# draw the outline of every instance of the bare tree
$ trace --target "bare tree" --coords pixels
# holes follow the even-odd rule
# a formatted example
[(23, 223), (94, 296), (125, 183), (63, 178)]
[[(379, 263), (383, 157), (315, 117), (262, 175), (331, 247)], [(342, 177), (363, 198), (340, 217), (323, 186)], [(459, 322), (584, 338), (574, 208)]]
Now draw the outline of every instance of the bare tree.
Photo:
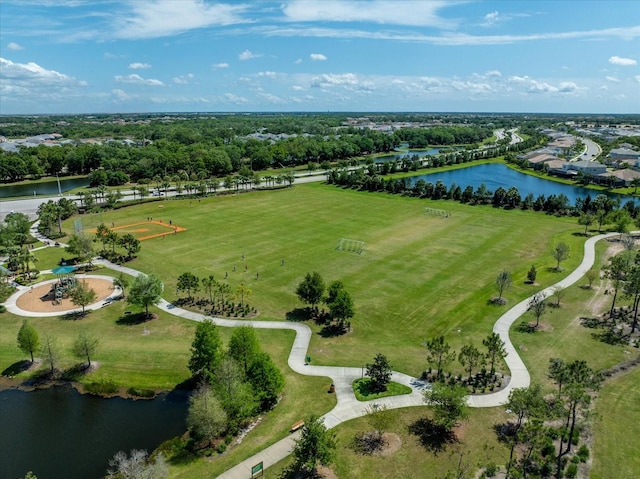
[(502, 270), (498, 275), (495, 281), (495, 285), (499, 295), (496, 301), (501, 304), (507, 302), (503, 298), (503, 293), (511, 287), (512, 281), (511, 274), (505, 270)]
[(161, 452), (152, 461), (148, 456), (146, 451), (133, 449), (129, 457), (125, 452), (119, 450), (109, 462), (108, 478), (113, 479), (163, 479), (168, 477), (168, 468), (164, 457)]
[(538, 293), (532, 297), (529, 301), (528, 305), (528, 309), (533, 313), (536, 319), (536, 323), (535, 327), (538, 328), (539, 326), (539, 321), (541, 317), (546, 311), (546, 307), (547, 305), (545, 301), (545, 297), (543, 293)]

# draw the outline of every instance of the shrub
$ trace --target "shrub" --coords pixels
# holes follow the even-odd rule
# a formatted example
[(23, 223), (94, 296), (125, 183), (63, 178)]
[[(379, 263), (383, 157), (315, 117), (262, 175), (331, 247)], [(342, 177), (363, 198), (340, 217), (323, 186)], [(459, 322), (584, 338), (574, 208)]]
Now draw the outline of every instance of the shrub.
[(498, 466), (495, 463), (491, 462), (485, 468), (484, 474), (488, 477), (493, 477), (497, 474), (498, 470)]
[(569, 479), (575, 479), (577, 476), (578, 471), (578, 467), (576, 463), (571, 463), (567, 468), (565, 476)]
[(148, 389), (142, 388), (130, 387), (127, 389), (127, 393), (133, 396), (143, 398), (151, 398), (155, 397), (155, 391)]
[(101, 395), (111, 395), (115, 394), (118, 390), (117, 386), (113, 380), (109, 379), (100, 379), (102, 380), (92, 382), (87, 384), (85, 388), (90, 394)]
[(581, 445), (577, 452), (577, 456), (580, 458), (580, 462), (586, 462), (590, 455), (589, 449), (585, 444)]
[(7, 312), (6, 311), (6, 307), (4, 305), (0, 305), (0, 314), (3, 313)]

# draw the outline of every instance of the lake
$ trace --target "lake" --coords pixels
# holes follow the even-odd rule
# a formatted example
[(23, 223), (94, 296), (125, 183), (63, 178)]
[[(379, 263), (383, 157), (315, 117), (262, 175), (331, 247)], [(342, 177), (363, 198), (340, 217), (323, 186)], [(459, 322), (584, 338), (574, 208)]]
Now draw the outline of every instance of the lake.
[[(4, 198), (26, 196), (34, 196), (34, 194), (42, 196), (51, 196), (59, 193), (58, 184), (56, 180), (51, 181), (13, 185), (9, 184), (0, 186), (0, 198)], [(60, 191), (65, 192), (80, 187), (85, 187), (89, 185), (89, 180), (85, 177), (81, 178), (60, 178)]]
[(136, 400), (117, 398), (104, 398), (81, 394), (71, 387), (53, 387), (45, 389), (26, 392), (14, 389), (0, 391), (0, 478), (18, 479), (31, 470), (41, 479), (66, 479), (70, 478), (97, 479), (105, 476), (109, 461), (119, 450), (143, 449), (151, 453), (162, 441), (186, 432), (186, 416), (188, 404), (188, 393), (180, 391), (163, 394), (152, 400)]
[(435, 155), (440, 153), (441, 148), (431, 148), (429, 149), (400, 150), (398, 153), (381, 156), (375, 159), (375, 163), (381, 163), (391, 161), (399, 160), (405, 158), (409, 158), (415, 155), (421, 158), (430, 155)]
[(411, 177), (412, 182), (422, 179), (427, 182), (436, 183), (439, 179), (448, 187), (454, 183), (463, 189), (467, 186), (472, 186), (475, 190), (480, 184), (484, 183), (488, 189), (494, 192), (500, 187), (507, 189), (513, 186), (517, 188), (523, 200), (530, 193), (534, 194), (534, 199), (541, 194), (545, 196), (564, 194), (568, 197), (573, 206), (577, 198), (585, 198), (588, 194), (593, 198), (600, 194), (606, 194), (611, 197), (620, 198), (623, 204), (628, 200), (635, 200), (634, 196), (618, 195), (607, 192), (556, 182), (521, 173), (502, 164), (483, 164), (454, 170), (420, 175)]

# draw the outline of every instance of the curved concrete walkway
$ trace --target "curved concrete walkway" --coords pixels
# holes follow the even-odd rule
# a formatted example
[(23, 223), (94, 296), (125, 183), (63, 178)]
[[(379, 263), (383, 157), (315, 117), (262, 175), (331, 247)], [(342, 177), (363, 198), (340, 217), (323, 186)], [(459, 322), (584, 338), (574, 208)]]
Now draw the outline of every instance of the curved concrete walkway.
[[(322, 417), (326, 427), (331, 428), (343, 422), (365, 415), (368, 406), (374, 403), (392, 408), (399, 408), (413, 406), (424, 406), (423, 391), (430, 386), (419, 379), (397, 372), (393, 372), (392, 380), (409, 386), (412, 390), (411, 394), (396, 396), (365, 402), (358, 401), (355, 397), (351, 383), (362, 376), (362, 367), (340, 367), (307, 365), (305, 360), (312, 332), (308, 326), (300, 323), (273, 321), (234, 320), (213, 317), (214, 324), (224, 327), (250, 326), (262, 329), (286, 329), (295, 331), (296, 335), (288, 360), (289, 367), (298, 374), (329, 377), (335, 386), (337, 405)], [(530, 297), (512, 307), (497, 320), (493, 329), (505, 343), (506, 354), (505, 361), (511, 373), (511, 379), (504, 389), (491, 394), (468, 396), (468, 404), (472, 407), (495, 407), (506, 403), (512, 389), (529, 387), (530, 381), (530, 374), (509, 337), (509, 330), (513, 323), (527, 311)], [(291, 452), (300, 432), (298, 431), (266, 448), (220, 475), (219, 479), (245, 479), (251, 476), (251, 467), (261, 461), (266, 468), (287, 457)], [(595, 263), (595, 244), (600, 240), (617, 235), (617, 232), (590, 237), (584, 244), (584, 256), (580, 265), (564, 279), (540, 292), (546, 297), (557, 288), (564, 289), (576, 283)], [(162, 299), (157, 306), (167, 313), (193, 321), (203, 321), (207, 316), (179, 308)], [(143, 273), (128, 267), (116, 265), (104, 260), (98, 259), (93, 262), (102, 264), (112, 269), (135, 277)]]

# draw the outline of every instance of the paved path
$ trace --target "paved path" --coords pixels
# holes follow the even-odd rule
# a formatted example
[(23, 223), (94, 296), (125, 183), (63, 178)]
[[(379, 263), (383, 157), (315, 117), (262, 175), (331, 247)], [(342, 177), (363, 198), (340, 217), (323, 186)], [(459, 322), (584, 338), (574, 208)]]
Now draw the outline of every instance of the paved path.
[[(322, 417), (326, 427), (332, 428), (343, 422), (365, 415), (368, 406), (373, 403), (393, 408), (425, 405), (422, 392), (430, 386), (419, 379), (394, 371), (391, 380), (409, 386), (412, 390), (411, 394), (396, 396), (365, 402), (358, 401), (355, 397), (352, 386), (354, 380), (362, 377), (363, 372), (361, 367), (341, 367), (308, 365), (305, 360), (311, 338), (312, 330), (305, 324), (292, 322), (237, 320), (221, 318), (212, 318), (215, 324), (224, 327), (250, 326), (262, 329), (286, 329), (295, 331), (296, 335), (288, 360), (289, 367), (299, 374), (315, 376), (330, 377), (335, 387), (337, 402), (336, 406)], [(516, 388), (528, 387), (530, 383), (530, 376), (526, 367), (509, 337), (509, 329), (515, 321), (528, 311), (529, 297), (504, 313), (496, 322), (493, 329), (505, 343), (506, 354), (505, 361), (511, 373), (511, 379), (504, 389), (494, 393), (483, 395), (469, 395), (468, 404), (472, 407), (493, 407), (505, 404), (511, 391)], [(261, 461), (266, 468), (287, 457), (291, 452), (299, 431), (275, 443), (218, 476), (221, 479), (245, 479), (251, 476), (251, 467)], [(571, 273), (561, 281), (541, 291), (546, 298), (557, 288), (564, 289), (576, 283), (595, 263), (595, 245), (599, 240), (616, 236), (617, 232), (590, 237), (584, 244), (584, 256), (580, 265)], [(163, 299), (157, 306), (165, 312), (188, 320), (203, 321), (207, 316), (179, 308)], [(94, 262), (135, 277), (143, 273), (128, 267), (113, 264), (105, 260), (98, 259)]]

